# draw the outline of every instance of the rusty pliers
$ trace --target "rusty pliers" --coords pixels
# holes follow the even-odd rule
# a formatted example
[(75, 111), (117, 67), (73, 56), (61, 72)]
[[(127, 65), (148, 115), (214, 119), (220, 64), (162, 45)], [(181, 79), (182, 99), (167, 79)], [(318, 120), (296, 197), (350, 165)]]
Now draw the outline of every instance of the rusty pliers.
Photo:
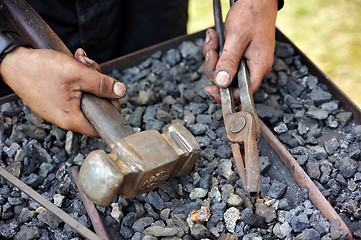
[[(237, 171), (243, 183), (244, 189), (253, 197), (259, 194), (260, 181), (259, 160), (257, 146), (257, 142), (260, 136), (260, 123), (254, 105), (249, 72), (245, 60), (241, 59), (239, 67), (236, 76), (233, 82), (238, 81), (238, 86), (240, 93), (240, 111), (236, 113), (235, 103), (231, 86), (224, 88), (220, 88), (221, 101), (223, 117), (228, 137), (232, 143), (231, 146), (234, 159)], [(220, 0), (213, 0), (214, 6), (215, 27), (219, 38), (220, 48), (222, 50), (224, 42), (222, 18)]]

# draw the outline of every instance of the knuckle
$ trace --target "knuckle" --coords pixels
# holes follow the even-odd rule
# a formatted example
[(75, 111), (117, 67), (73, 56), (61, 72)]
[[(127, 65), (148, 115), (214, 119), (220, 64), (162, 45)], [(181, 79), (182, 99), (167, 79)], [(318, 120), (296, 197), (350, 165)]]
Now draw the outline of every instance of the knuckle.
[(99, 93), (102, 94), (110, 94), (112, 91), (112, 85), (113, 83), (111, 81), (107, 76), (103, 75), (100, 77), (99, 84)]

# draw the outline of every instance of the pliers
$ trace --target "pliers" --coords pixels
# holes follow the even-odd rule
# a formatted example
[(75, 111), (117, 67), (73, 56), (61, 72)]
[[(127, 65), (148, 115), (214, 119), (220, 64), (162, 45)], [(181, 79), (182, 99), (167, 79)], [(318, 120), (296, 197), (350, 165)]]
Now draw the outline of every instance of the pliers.
[[(237, 171), (243, 183), (243, 187), (250, 195), (252, 198), (258, 196), (260, 185), (260, 180), (259, 159), (257, 146), (257, 142), (260, 137), (260, 123), (255, 109), (251, 87), (251, 83), (248, 69), (246, 64), (245, 59), (241, 59), (239, 67), (236, 76), (233, 82), (238, 81), (238, 86), (240, 94), (240, 111), (236, 112), (235, 107), (235, 103), (231, 86), (224, 88), (220, 88), (221, 101), (223, 117), (228, 137), (232, 143), (231, 146), (234, 159)], [(221, 50), (223, 47), (224, 40), (223, 33), (223, 26), (220, 1), (218, 0), (213, 0), (214, 6), (215, 27), (219, 38), (220, 48)]]

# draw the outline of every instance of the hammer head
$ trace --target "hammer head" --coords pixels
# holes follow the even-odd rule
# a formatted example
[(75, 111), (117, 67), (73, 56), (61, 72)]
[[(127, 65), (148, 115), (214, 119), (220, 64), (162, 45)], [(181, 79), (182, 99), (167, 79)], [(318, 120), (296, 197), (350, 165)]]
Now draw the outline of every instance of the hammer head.
[(154, 189), (161, 185), (171, 176), (181, 176), (187, 174), (193, 167), (199, 156), (200, 150), (199, 145), (192, 134), (184, 127), (179, 122), (168, 126), (162, 134), (154, 130), (145, 131), (128, 136), (119, 140), (113, 145), (112, 152), (107, 155), (102, 151), (98, 150), (91, 153), (87, 156), (79, 173), (79, 180), (84, 193), (94, 202), (100, 206), (108, 206), (117, 193), (126, 198), (131, 198)]

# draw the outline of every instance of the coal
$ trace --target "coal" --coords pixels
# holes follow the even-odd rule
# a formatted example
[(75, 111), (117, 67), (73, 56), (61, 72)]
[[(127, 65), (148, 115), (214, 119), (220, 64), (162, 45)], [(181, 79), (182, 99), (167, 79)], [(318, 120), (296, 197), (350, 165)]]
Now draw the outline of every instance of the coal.
[[(171, 178), (160, 188), (128, 200), (121, 197), (115, 198), (111, 206), (117, 206), (121, 213), (115, 220), (112, 207), (97, 208), (104, 218), (109, 233), (115, 238), (134, 239), (180, 238), (185, 239), (218, 238), (237, 239), (241, 237), (245, 239), (312, 239), (338, 237), (342, 239), (344, 235), (337, 224), (331, 225), (309, 201), (307, 188), (297, 192), (297, 204), (288, 198), (289, 189), (286, 184), (265, 175), (274, 167), (271, 161), (272, 156), (260, 154), (261, 186), (261, 196), (256, 203), (247, 197), (242, 188), (243, 184), (237, 175), (223, 121), (221, 106), (204, 94), (203, 87), (209, 83), (202, 71), (202, 39), (193, 42), (187, 41), (178, 47), (163, 52), (158, 51), (137, 66), (121, 70), (115, 70), (110, 75), (124, 82), (128, 90), (128, 97), (122, 100), (122, 113), (136, 132), (151, 129), (160, 131), (167, 124), (177, 120), (194, 134), (202, 149), (200, 157), (191, 173), (183, 177)], [(360, 151), (361, 127), (339, 101), (335, 100), (328, 90), (302, 61), (290, 44), (277, 42), (273, 67), (254, 96), (258, 115), (285, 145), (336, 210), (340, 213), (356, 237), (361, 214), (358, 209), (361, 182)], [(86, 226), (91, 226), (71, 178), (70, 168), (74, 165), (81, 165), (89, 152), (94, 149), (109, 150), (103, 141), (63, 130), (39, 118), (20, 101), (0, 105), (0, 146), (1, 164), (51, 201), (55, 201), (60, 207)], [(0, 237), (36, 238), (41, 233), (41, 239), (57, 238), (70, 239), (82, 238), (66, 225), (38, 210), (39, 205), (0, 178), (0, 210), (3, 218), (0, 224)], [(207, 223), (193, 223), (187, 220), (191, 211), (202, 206), (209, 208), (211, 216)]]

